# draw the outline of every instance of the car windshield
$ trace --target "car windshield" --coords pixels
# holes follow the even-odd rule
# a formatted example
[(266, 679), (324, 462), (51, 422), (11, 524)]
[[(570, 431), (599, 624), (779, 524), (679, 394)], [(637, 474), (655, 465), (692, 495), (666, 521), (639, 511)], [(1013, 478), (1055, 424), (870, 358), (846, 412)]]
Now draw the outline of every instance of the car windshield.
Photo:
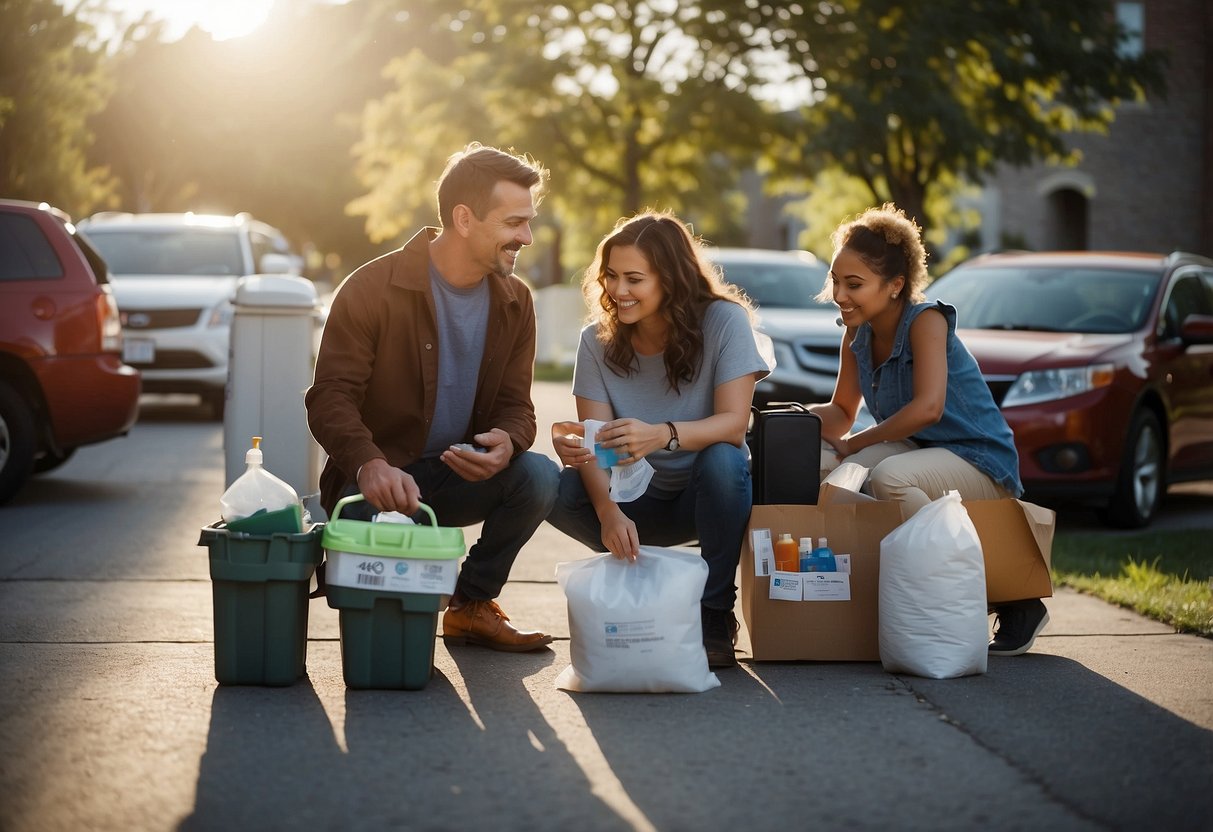
[(724, 262), (718, 263), (724, 271), (725, 279), (741, 288), (757, 306), (769, 308), (835, 310), (833, 303), (820, 303), (813, 298), (823, 288), (828, 270), (822, 265), (790, 263), (782, 264), (755, 262)]
[(84, 233), (108, 263), (111, 273), (117, 275), (194, 275), (235, 276), (243, 274), (242, 258), (238, 234), (232, 229), (169, 229), (157, 230), (89, 228)]
[(1037, 266), (1025, 267), (974, 267), (959, 267), (929, 286), (926, 294), (956, 307), (959, 327), (982, 329), (1040, 331), (1071, 333), (1127, 333), (1142, 328), (1160, 280), (1160, 272), (1078, 267)]

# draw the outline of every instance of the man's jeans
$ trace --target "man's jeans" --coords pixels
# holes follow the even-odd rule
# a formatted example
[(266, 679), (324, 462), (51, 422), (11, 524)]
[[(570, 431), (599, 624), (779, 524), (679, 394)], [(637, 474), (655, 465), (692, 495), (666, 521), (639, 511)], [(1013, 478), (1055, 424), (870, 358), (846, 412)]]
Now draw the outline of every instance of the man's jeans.
[[(618, 504), (624, 514), (636, 524), (641, 545), (668, 546), (699, 540), (702, 555), (710, 568), (701, 603), (713, 609), (732, 610), (736, 596), (735, 576), (742, 542), (751, 511), (752, 487), (748, 461), (744, 449), (725, 443), (717, 443), (697, 453), (688, 487), (677, 493), (648, 492), (633, 502)], [(606, 551), (601, 539), (601, 524), (584, 488), (579, 470), (567, 467), (561, 474), (557, 500), (548, 521), (557, 528), (595, 551)]]
[[(417, 481), (422, 501), (434, 511), (439, 525), (446, 527), (461, 527), (483, 522), (481, 537), (470, 549), (459, 576), (457, 589), (471, 600), (494, 599), (500, 594), (519, 551), (549, 514), (556, 496), (559, 469), (548, 456), (532, 452), (524, 452), (513, 459), (509, 466), (487, 481), (471, 482), (462, 479), (438, 458), (420, 460), (404, 468)], [(376, 510), (367, 502), (358, 502), (342, 510), (342, 517), (369, 520)], [(358, 493), (356, 483), (347, 487), (343, 495)], [(428, 524), (428, 517), (421, 511), (414, 519)]]

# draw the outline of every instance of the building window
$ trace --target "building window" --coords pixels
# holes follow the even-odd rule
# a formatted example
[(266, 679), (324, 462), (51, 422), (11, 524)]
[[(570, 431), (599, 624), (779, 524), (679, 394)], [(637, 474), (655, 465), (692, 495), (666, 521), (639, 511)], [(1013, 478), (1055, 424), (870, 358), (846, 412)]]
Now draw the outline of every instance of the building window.
[(1119, 45), (1118, 52), (1121, 57), (1130, 59), (1138, 58), (1143, 54), (1144, 46), (1144, 5), (1140, 2), (1117, 2), (1116, 7), (1117, 20), (1126, 35), (1125, 39)]

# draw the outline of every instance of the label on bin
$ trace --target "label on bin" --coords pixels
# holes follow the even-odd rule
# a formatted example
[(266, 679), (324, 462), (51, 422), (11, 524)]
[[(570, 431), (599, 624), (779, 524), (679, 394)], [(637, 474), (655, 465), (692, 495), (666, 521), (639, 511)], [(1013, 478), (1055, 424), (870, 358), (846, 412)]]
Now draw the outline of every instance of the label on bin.
[(327, 554), (326, 582), (336, 586), (397, 592), (410, 592), (424, 594), (450, 594), (454, 591), (459, 569), (459, 559), (442, 560), (414, 559), (385, 557), (329, 550)]

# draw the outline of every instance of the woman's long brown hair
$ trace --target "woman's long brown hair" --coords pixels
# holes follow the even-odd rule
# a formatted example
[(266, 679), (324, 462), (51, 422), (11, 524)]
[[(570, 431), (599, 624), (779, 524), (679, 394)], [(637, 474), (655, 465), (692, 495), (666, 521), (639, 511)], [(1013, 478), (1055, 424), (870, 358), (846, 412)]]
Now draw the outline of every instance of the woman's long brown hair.
[(597, 328), (597, 336), (603, 344), (607, 365), (619, 376), (629, 376), (639, 368), (631, 338), (634, 325), (621, 323), (616, 313), (615, 302), (605, 290), (606, 269), (612, 250), (618, 246), (634, 246), (641, 252), (658, 278), (664, 295), (660, 313), (669, 325), (664, 355), (667, 379), (672, 390), (678, 392), (681, 383), (689, 383), (696, 377), (702, 364), (703, 342), (702, 322), (707, 306), (716, 299), (736, 303), (746, 309), (753, 324), (753, 308), (739, 289), (723, 280), (719, 270), (704, 257), (701, 244), (683, 222), (669, 212), (645, 212), (621, 221), (599, 245), (595, 259), (585, 272), (582, 288)]

